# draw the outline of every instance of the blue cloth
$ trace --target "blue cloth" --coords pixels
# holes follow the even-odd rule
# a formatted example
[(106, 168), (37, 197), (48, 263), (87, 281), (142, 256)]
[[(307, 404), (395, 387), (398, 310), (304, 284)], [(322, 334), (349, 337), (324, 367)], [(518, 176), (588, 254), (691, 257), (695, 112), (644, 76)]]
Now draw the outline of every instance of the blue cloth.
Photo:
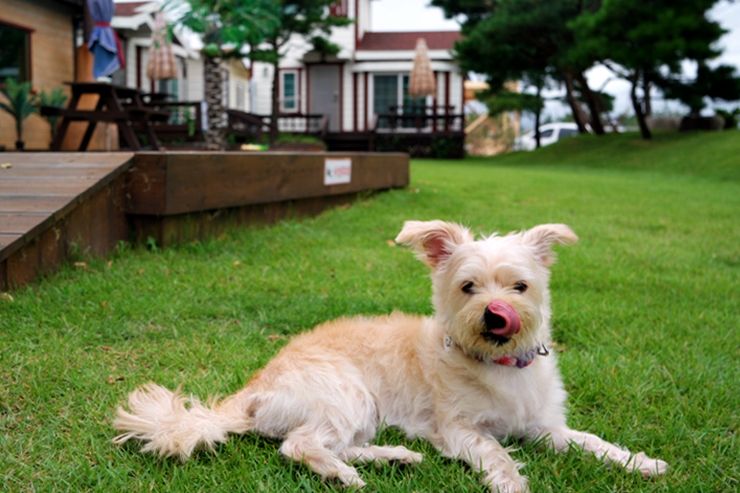
[(93, 75), (95, 78), (102, 77), (106, 77), (110, 75), (121, 67), (121, 55), (119, 52), (119, 46), (116, 35), (110, 24), (115, 9), (113, 0), (87, 0), (87, 5), (92, 18), (95, 23), (89, 38), (88, 45), (89, 50), (93, 53), (94, 58), (93, 69)]

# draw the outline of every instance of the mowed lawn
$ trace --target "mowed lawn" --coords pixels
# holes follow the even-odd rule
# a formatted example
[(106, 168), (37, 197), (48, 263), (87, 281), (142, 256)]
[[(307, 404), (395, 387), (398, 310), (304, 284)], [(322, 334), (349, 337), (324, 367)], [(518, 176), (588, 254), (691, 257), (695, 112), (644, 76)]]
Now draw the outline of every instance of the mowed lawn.
[[(392, 241), (406, 218), (457, 220), (482, 233), (516, 230), (547, 222), (566, 222), (581, 236), (579, 244), (561, 249), (552, 277), (554, 338), (570, 399), (569, 424), (669, 462), (668, 475), (647, 481), (573, 450), (561, 456), (533, 444), (509, 442), (536, 492), (729, 492), (738, 490), (738, 411), (740, 403), (740, 132), (659, 137), (647, 144), (633, 135), (576, 139), (533, 153), (460, 161), (414, 161), (409, 188), (380, 194), (309, 220), (286, 221), (274, 226), (234, 230), (211, 241), (164, 250), (122, 249), (108, 260), (89, 260), (86, 268), (71, 268), (12, 294), (14, 301), (0, 299), (0, 491), (125, 491), (280, 492), (339, 491), (337, 484), (325, 484), (306, 469), (281, 459), (275, 442), (254, 436), (234, 437), (214, 455), (203, 451), (184, 464), (137, 453), (137, 445), (113, 447), (112, 415), (133, 388), (150, 380), (202, 396), (232, 393), (285, 344), (289, 336), (343, 314), (385, 314), (393, 310), (430, 314), (430, 288), (425, 267)], [(423, 440), (407, 441), (397, 430), (384, 429), (377, 442), (404, 445), (425, 454), (424, 462), (416, 467), (359, 465), (370, 492), (483, 492), (479, 476), (461, 463), (442, 458)]]

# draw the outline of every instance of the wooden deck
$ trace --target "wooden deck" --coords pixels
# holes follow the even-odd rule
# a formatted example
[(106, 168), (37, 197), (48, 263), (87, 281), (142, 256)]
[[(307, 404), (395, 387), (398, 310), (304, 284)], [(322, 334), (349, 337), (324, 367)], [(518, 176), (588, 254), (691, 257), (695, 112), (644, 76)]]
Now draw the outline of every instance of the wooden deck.
[(0, 290), (28, 282), (39, 274), (53, 270), (58, 264), (77, 252), (103, 254), (128, 234), (125, 222), (124, 202), (125, 198), (125, 172), (133, 162), (133, 153), (0, 153)]
[[(315, 214), (329, 207), (353, 200), (358, 194), (404, 186), (409, 183), (409, 160), (406, 154), (348, 153), (258, 153), (149, 152), (139, 153), (0, 153), (0, 291), (17, 287), (56, 269), (61, 263), (89, 255), (104, 256), (121, 241), (146, 241), (152, 238), (161, 246), (208, 237), (236, 224), (269, 223), (287, 217)], [(325, 184), (325, 165), (336, 160), (351, 162), (351, 180), (336, 184)]]

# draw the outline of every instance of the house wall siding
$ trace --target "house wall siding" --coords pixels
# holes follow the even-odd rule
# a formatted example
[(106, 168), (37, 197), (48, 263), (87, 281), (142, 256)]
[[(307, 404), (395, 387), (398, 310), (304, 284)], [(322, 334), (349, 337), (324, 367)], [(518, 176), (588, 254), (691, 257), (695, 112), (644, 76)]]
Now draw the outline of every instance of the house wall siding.
[[(1, 0), (0, 21), (26, 27), (33, 30), (31, 37), (31, 66), (32, 86), (34, 91), (50, 90), (56, 87), (62, 87), (69, 96), (69, 87), (63, 86), (63, 82), (75, 80), (72, 14), (72, 10), (67, 10), (61, 3), (41, 0)], [(46, 120), (35, 114), (24, 121), (24, 138), (27, 148), (40, 149), (47, 149), (51, 139), (50, 129)], [(14, 148), (16, 138), (14, 120), (6, 112), (0, 112), (0, 144), (10, 149)]]

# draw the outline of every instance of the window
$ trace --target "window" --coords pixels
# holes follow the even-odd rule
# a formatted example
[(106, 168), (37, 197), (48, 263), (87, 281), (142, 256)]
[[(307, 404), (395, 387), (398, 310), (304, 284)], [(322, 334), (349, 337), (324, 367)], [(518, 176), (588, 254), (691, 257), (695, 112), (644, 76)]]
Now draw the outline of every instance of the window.
[(177, 79), (158, 80), (158, 84), (156, 88), (157, 92), (167, 94), (170, 101), (179, 101), (179, 80)]
[(410, 79), (410, 75), (403, 75), (403, 114), (424, 114), (426, 110), (426, 97), (413, 97), (408, 94)]
[(540, 133), (540, 138), (548, 138), (552, 136), (554, 131), (552, 130), (554, 129), (547, 129), (545, 130), (541, 130)]
[(297, 75), (296, 71), (283, 71), (281, 74), (281, 82), (280, 86), (281, 90), (281, 111), (288, 112), (298, 112), (298, 106)]
[(573, 129), (565, 128), (561, 128), (559, 134), (559, 139), (575, 136), (578, 134), (578, 131)]
[(0, 84), (4, 80), (9, 77), (23, 82), (31, 80), (30, 61), (30, 37), (31, 31), (22, 28), (9, 25), (0, 22), (0, 58)]
[[(411, 97), (408, 93), (409, 75), (405, 74), (379, 75), (373, 75), (373, 108), (375, 115), (385, 115), (392, 114), (405, 115), (424, 114), (428, 101), (426, 97)], [(402, 127), (416, 124), (416, 120), (409, 118), (400, 118), (396, 119), (387, 117), (378, 120), (379, 128), (387, 128), (392, 120), (394, 124)]]
[(374, 78), (373, 102), (374, 101), (373, 107), (375, 115), (391, 113), (399, 103), (398, 98), (398, 75), (375, 75)]

